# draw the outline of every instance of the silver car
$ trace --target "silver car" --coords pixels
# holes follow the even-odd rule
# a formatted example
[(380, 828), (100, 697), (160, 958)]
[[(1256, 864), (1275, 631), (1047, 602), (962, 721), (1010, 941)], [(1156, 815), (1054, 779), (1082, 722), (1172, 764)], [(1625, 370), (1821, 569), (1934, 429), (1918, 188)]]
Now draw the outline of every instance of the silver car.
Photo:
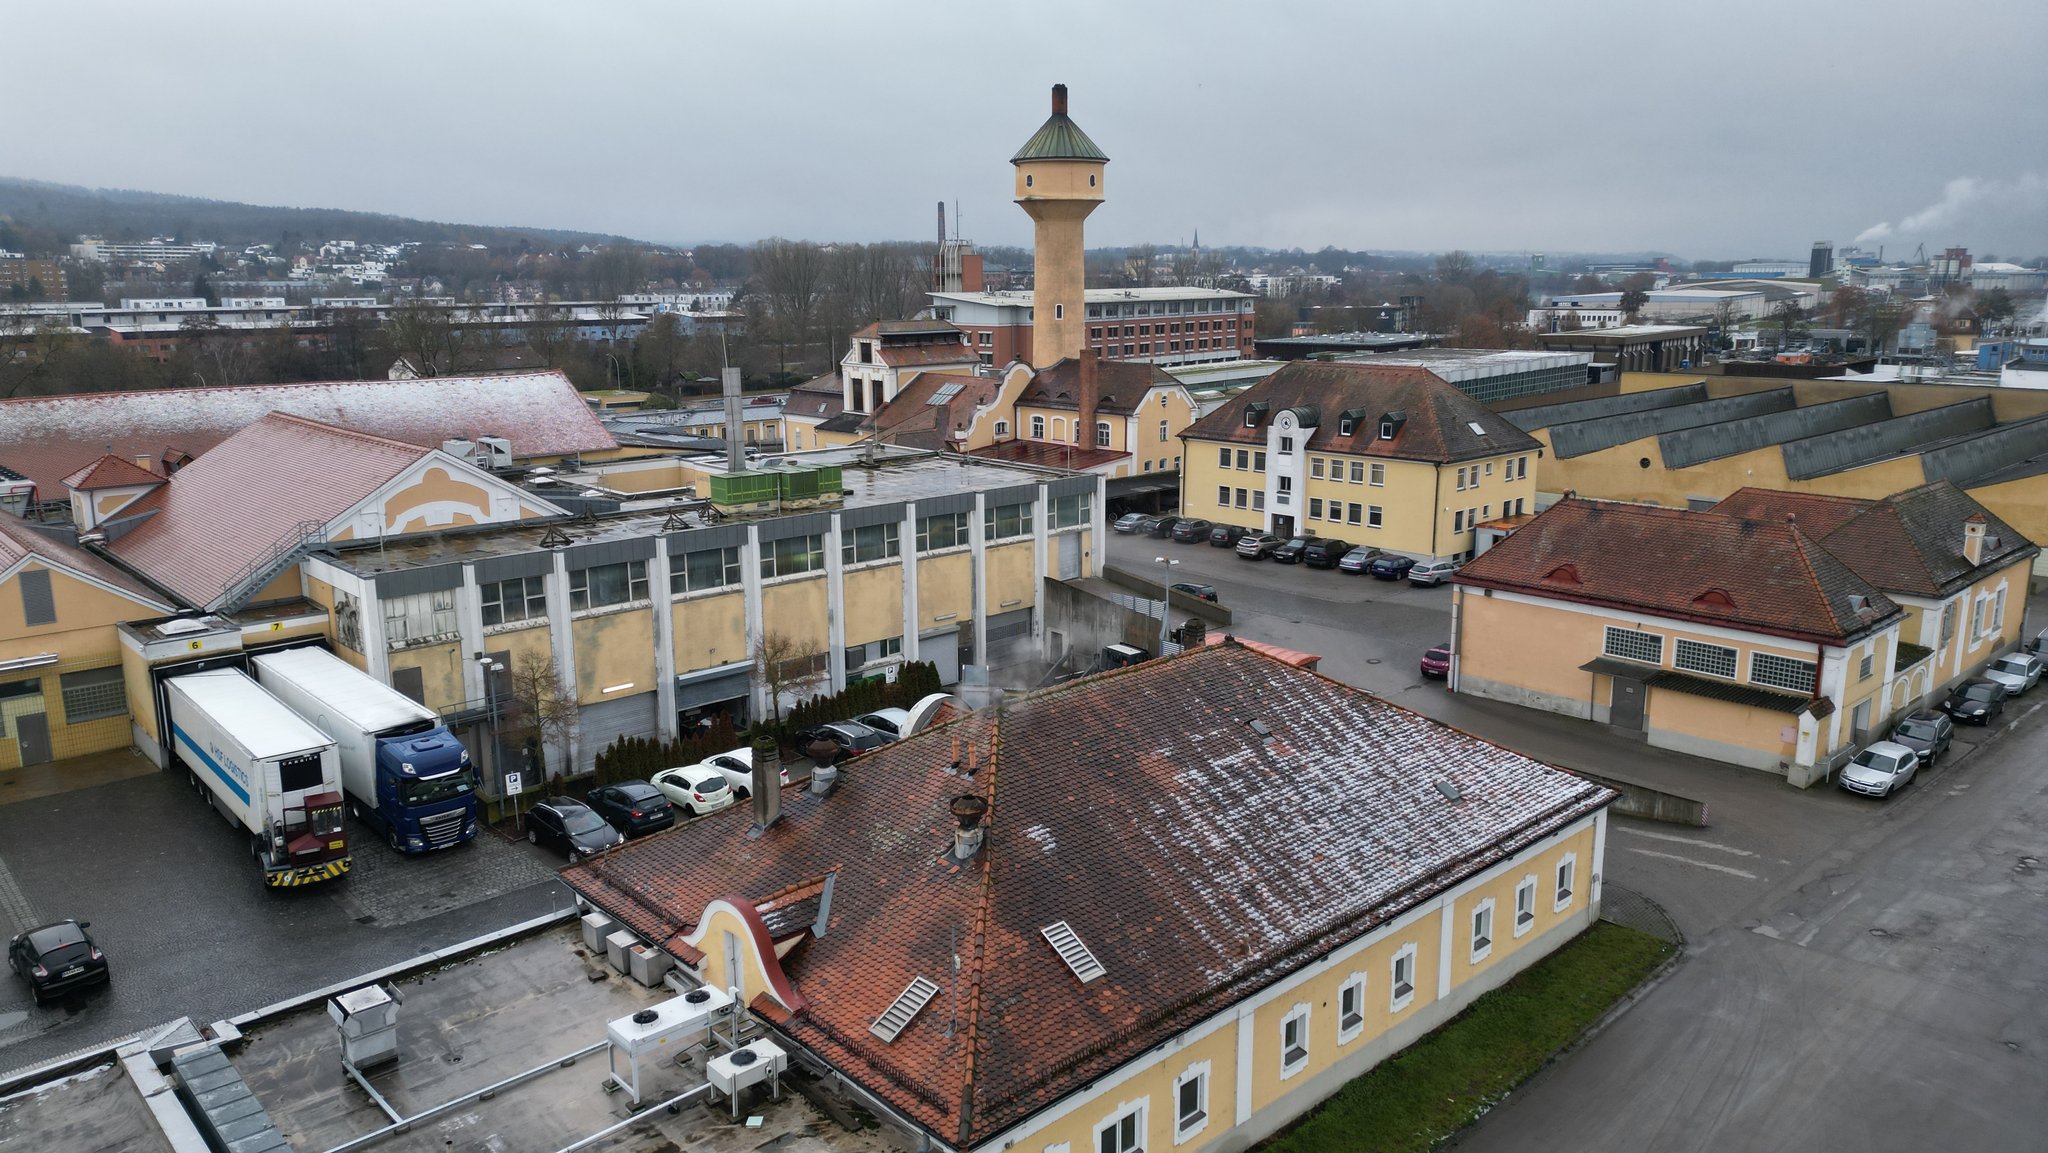
[(1431, 586), (1441, 584), (1458, 571), (1459, 566), (1457, 562), (1446, 560), (1436, 560), (1416, 563), (1409, 571), (1407, 578), (1412, 586)]
[(2004, 685), (2010, 696), (2017, 697), (2031, 690), (2041, 679), (2044, 668), (2042, 660), (2030, 654), (2015, 652), (2003, 656), (1992, 662), (1984, 671), (1983, 676)]
[(1919, 766), (1919, 755), (1913, 748), (1890, 741), (1878, 741), (1860, 751), (1840, 773), (1839, 782), (1844, 789), (1868, 796), (1884, 797), (1911, 781)]

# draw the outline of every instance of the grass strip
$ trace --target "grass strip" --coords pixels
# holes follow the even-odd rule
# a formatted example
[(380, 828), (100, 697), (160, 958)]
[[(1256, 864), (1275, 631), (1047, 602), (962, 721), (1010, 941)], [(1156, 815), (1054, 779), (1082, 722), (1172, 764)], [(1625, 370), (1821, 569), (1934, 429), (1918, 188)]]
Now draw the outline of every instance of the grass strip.
[(1651, 935), (1607, 922), (1600, 922), (1501, 987), (1482, 996), (1457, 1017), (1345, 1086), (1305, 1119), (1265, 1144), (1263, 1153), (1424, 1153), (1476, 1119), (1598, 1020), (1670, 955), (1674, 946)]

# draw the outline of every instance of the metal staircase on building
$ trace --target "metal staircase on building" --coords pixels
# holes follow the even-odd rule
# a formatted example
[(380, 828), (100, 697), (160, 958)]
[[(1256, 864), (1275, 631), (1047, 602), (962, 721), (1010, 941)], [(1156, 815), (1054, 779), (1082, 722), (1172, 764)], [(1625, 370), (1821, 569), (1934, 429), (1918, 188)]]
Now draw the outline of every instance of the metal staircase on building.
[(232, 612), (240, 608), (281, 572), (327, 542), (325, 521), (302, 521), (280, 536), (273, 546), (243, 567), (226, 582), (220, 595), (208, 609), (217, 612)]

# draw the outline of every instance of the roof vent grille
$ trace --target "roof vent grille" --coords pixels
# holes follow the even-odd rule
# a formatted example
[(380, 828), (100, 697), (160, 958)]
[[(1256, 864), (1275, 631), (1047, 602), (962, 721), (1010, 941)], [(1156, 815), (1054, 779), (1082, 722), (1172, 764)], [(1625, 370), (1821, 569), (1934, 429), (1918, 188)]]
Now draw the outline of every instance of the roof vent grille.
[(938, 993), (939, 985), (921, 975), (915, 977), (905, 989), (871, 1026), (871, 1032), (885, 1042), (893, 1042), (915, 1017)]
[(1066, 921), (1062, 921), (1043, 928), (1042, 933), (1080, 982), (1085, 985), (1106, 975), (1106, 970)]

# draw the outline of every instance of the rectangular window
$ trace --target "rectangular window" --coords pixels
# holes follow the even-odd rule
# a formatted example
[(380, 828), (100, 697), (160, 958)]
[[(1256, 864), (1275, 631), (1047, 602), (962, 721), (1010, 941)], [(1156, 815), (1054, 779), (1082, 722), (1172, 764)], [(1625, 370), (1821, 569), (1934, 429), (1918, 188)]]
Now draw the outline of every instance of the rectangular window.
[(22, 601), (25, 625), (33, 627), (53, 624), (57, 621), (50, 574), (47, 569), (32, 569), (21, 572), (16, 579)]
[(1311, 457), (1310, 462), (1312, 479), (1323, 479), (1325, 475), (1325, 459), (1320, 457)]
[(1107, 422), (1097, 422), (1095, 429), (1095, 445), (1099, 448), (1107, 448), (1111, 446), (1111, 425)]
[(1220, 507), (1229, 507), (1231, 503), (1231, 490), (1229, 486), (1219, 486), (1218, 493), (1218, 503)]
[(672, 557), (671, 594), (681, 594), (737, 585), (741, 584), (740, 549), (737, 545), (720, 548), (692, 550), (683, 554), (678, 565)]
[(966, 512), (955, 512), (922, 517), (917, 522), (917, 547), (919, 552), (926, 552), (969, 544), (968, 519)]
[(1738, 651), (1732, 647), (1710, 644), (1679, 638), (1674, 643), (1674, 668), (1734, 680), (1737, 676)]
[(1322, 498), (1315, 498), (1311, 497), (1308, 502), (1308, 516), (1312, 519), (1321, 519), (1323, 510), (1323, 502)]
[(1994, 632), (2002, 631), (2005, 615), (2007, 591), (2005, 587), (2001, 586), (1994, 595), (1990, 630)]
[(1461, 467), (1456, 470), (1455, 483), (1455, 491), (1463, 491), (1467, 487), (1466, 478), (1466, 469)]
[(845, 647), (844, 667), (849, 673), (869, 664), (900, 656), (902, 644), (901, 636), (866, 643), (849, 645)]
[(1494, 901), (1490, 898), (1481, 902), (1473, 911), (1471, 922), (1471, 945), (1470, 960), (1475, 963), (1483, 959), (1490, 954), (1493, 941), (1493, 923)]
[(1485, 476), (1492, 476), (1494, 469), (1494, 463), (1490, 461), (1484, 463), (1483, 467)]
[(984, 512), (984, 537), (989, 540), (1009, 539), (1031, 535), (1034, 530), (1034, 507), (1029, 501), (1008, 504), (988, 506)]
[(65, 722), (71, 724), (126, 715), (128, 711), (122, 669), (119, 665), (102, 668), (61, 674), (60, 678)]
[(1802, 693), (1812, 693), (1815, 686), (1815, 663), (1763, 652), (1753, 652), (1750, 661), (1750, 682)]
[(1235, 498), (1233, 507), (1240, 509), (1244, 509), (1248, 507), (1247, 489), (1238, 487), (1235, 491)]
[(1281, 1075), (1284, 1080), (1304, 1070), (1308, 1060), (1310, 1009), (1308, 1005), (1297, 1005), (1283, 1019), (1281, 1025)]
[(1454, 534), (1463, 533), (1465, 525), (1465, 515), (1463, 510), (1456, 510), (1454, 514), (1453, 530)]
[(1265, 506), (1265, 493), (1263, 489), (1256, 489), (1252, 491), (1252, 509), (1255, 511), (1263, 511)]
[(1513, 933), (1517, 938), (1523, 935), (1533, 926), (1536, 888), (1536, 878), (1532, 875), (1524, 877), (1517, 887), (1515, 893), (1515, 907)]
[(1266, 453), (1263, 451), (1256, 451), (1253, 455), (1253, 471), (1264, 472), (1266, 469)]
[(1415, 977), (1416, 947), (1410, 943), (1394, 956), (1391, 967), (1390, 996), (1390, 1010), (1397, 1011), (1405, 1007), (1412, 1001), (1415, 991)]
[(1874, 665), (1874, 653), (1866, 653), (1861, 658), (1859, 668), (1859, 680), (1867, 680), (1872, 677)]
[(823, 536), (819, 534), (794, 536), (761, 543), (760, 575), (763, 580), (824, 570)]
[(1349, 1043), (1361, 1034), (1364, 1025), (1363, 1008), (1366, 980), (1363, 973), (1353, 973), (1340, 988), (1338, 999), (1338, 1028), (1337, 1037), (1339, 1044)]
[(1092, 523), (1093, 509), (1093, 493), (1079, 493), (1066, 496), (1053, 498), (1050, 504), (1050, 528), (1054, 530), (1086, 526)]
[(537, 575), (478, 585), (482, 622), (485, 627), (545, 618), (545, 577)]
[[(1373, 463), (1370, 467), (1370, 486), (1385, 487), (1385, 465), (1381, 463)], [(1357, 479), (1356, 472), (1358, 466), (1354, 463), (1354, 483)]]
[(381, 601), (387, 646), (397, 646), (454, 636), (458, 630), (454, 589), (386, 598)]
[(1375, 528), (1381, 528), (1384, 524), (1384, 516), (1383, 507), (1378, 505), (1368, 505), (1366, 509), (1367, 514), (1366, 527)]
[(1607, 625), (1603, 645), (1603, 652), (1606, 656), (1652, 664), (1662, 664), (1663, 636), (1659, 634)]
[(1158, 438), (1161, 443), (1166, 442), (1169, 438), (1169, 421), (1161, 419), (1158, 423)]
[(895, 522), (885, 522), (880, 524), (856, 527), (842, 532), (842, 564), (850, 565), (900, 557), (900, 525)]
[[(1239, 449), (1236, 452), (1236, 468), (1240, 470), (1245, 470), (1249, 469), (1249, 450)], [(1263, 460), (1263, 454), (1260, 459)]]
[(1098, 1142), (1097, 1153), (1143, 1153), (1144, 1131), (1144, 1108), (1141, 1103), (1107, 1121), (1097, 1130)]
[(1207, 1090), (1209, 1062), (1201, 1062), (1182, 1074), (1175, 1082), (1175, 1141), (1179, 1144), (1197, 1135), (1206, 1127), (1208, 1096)]
[(1561, 912), (1570, 906), (1573, 901), (1575, 882), (1576, 859), (1574, 854), (1567, 854), (1560, 860), (1555, 873), (1555, 886), (1554, 911)]
[(572, 611), (581, 611), (643, 600), (649, 596), (646, 561), (630, 561), (570, 571), (570, 595)]
[(1227, 470), (1232, 467), (1232, 450), (1226, 447), (1219, 449), (1219, 468)]

